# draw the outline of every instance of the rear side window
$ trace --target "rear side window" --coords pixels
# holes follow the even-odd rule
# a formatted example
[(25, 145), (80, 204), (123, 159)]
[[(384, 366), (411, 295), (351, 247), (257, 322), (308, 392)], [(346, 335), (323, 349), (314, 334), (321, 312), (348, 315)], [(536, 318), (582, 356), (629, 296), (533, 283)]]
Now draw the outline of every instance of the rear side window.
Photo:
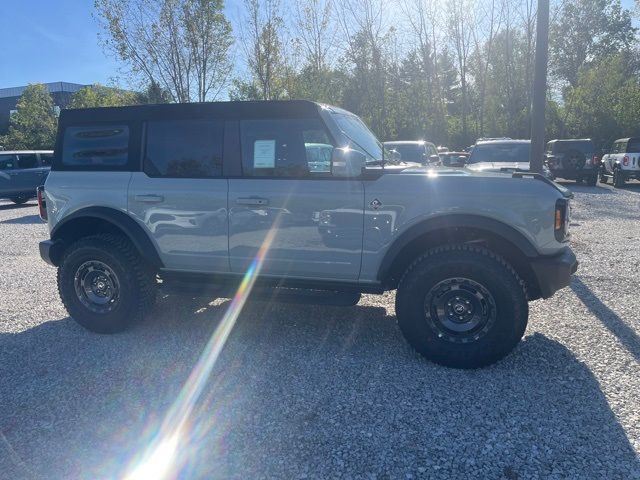
[(334, 146), (321, 121), (317, 119), (302, 119), (300, 120), (249, 120), (241, 122), (242, 167), (244, 176), (291, 177), (313, 177), (330, 175), (331, 169), (331, 159)]
[(22, 169), (26, 169), (37, 168), (38, 164), (37, 156), (34, 154), (19, 154), (18, 163), (18, 168)]
[(0, 170), (11, 170), (17, 168), (17, 159), (15, 155), (0, 155)]
[(224, 125), (222, 121), (201, 119), (190, 119), (188, 120), (175, 120), (149, 121), (146, 125), (146, 144), (144, 162), (144, 170), (149, 176), (156, 177), (210, 178), (222, 176), (222, 164)]
[(626, 152), (629, 153), (640, 153), (640, 139), (636, 138), (633, 138), (628, 141)]
[(129, 153), (129, 127), (125, 125), (94, 125), (92, 126), (72, 126), (65, 129), (63, 142), (62, 165), (69, 167), (122, 167), (128, 163)]

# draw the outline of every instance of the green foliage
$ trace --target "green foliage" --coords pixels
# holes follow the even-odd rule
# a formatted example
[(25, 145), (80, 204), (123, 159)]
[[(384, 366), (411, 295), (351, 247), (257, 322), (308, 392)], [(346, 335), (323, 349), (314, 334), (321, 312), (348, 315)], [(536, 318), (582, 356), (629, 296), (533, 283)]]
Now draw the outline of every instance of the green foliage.
[(134, 105), (138, 103), (138, 97), (135, 93), (114, 88), (107, 87), (97, 84), (90, 86), (84, 87), (74, 94), (68, 108), (82, 108), (105, 107), (112, 107)]
[(46, 86), (42, 84), (31, 84), (26, 88), (17, 104), (17, 112), (11, 116), (8, 134), (0, 138), (0, 142), (6, 149), (52, 149), (54, 144), (57, 125), (57, 119), (54, 112), (54, 104)]

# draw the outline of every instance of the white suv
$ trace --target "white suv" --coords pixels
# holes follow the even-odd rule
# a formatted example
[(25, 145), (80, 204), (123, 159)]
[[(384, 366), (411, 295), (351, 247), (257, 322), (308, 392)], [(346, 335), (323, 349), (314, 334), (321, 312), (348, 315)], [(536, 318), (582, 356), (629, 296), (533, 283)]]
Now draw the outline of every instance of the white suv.
[(606, 183), (610, 177), (612, 179), (614, 187), (622, 187), (627, 179), (640, 179), (640, 137), (627, 138), (619, 139), (614, 142), (611, 149), (607, 154), (603, 156), (600, 177), (601, 183)]

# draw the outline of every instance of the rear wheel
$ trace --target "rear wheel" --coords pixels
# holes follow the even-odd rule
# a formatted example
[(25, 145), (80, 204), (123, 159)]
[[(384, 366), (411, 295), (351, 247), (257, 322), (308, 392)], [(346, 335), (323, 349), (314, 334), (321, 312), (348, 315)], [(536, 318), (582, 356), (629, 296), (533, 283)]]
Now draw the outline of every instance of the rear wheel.
[(613, 177), (613, 186), (617, 188), (623, 187), (625, 183), (624, 175), (623, 174), (620, 169), (621, 168), (617, 168), (614, 170)]
[(11, 201), (14, 203), (19, 205), (22, 204), (26, 203), (29, 199), (30, 198), (24, 195), (19, 195), (21, 196), (16, 196), (11, 198)]
[(82, 238), (68, 248), (58, 269), (58, 288), (62, 301), (71, 317), (88, 330), (100, 333), (114, 333), (122, 331), (142, 316), (145, 309), (152, 304), (156, 291), (155, 277), (152, 271), (148, 269), (127, 239), (119, 235), (104, 234)]
[(492, 364), (507, 355), (519, 342), (526, 328), (528, 317), (528, 306), (523, 284), (514, 270), (500, 257), (483, 248), (460, 245), (436, 248), (419, 257), (407, 270), (400, 281), (396, 297), (396, 310), (399, 327), (407, 340), (421, 355), (436, 363), (455, 368), (476, 368)]

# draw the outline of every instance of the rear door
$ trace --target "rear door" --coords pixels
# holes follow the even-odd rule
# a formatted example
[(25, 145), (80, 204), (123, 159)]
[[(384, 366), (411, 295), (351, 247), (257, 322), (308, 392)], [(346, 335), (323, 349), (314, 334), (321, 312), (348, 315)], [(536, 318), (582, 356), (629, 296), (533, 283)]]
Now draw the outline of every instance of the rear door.
[(37, 187), (43, 184), (45, 176), (45, 171), (41, 168), (37, 154), (34, 152), (30, 153), (18, 153), (18, 168), (16, 172), (16, 188), (22, 193), (33, 195), (35, 197)]
[(228, 229), (227, 206), (228, 182), (222, 175), (222, 164), (224, 129), (224, 121), (206, 118), (163, 119), (145, 122), (143, 148), (143, 171), (133, 172), (128, 193), (128, 207), (130, 212), (146, 229), (156, 244), (162, 261), (167, 269), (215, 273), (229, 272), (228, 251)]
[(300, 278), (335, 280), (357, 280), (361, 263), (364, 205), (364, 188), (361, 180), (333, 177), (330, 168), (316, 168), (313, 150), (320, 144), (328, 158), (332, 158), (326, 151), (335, 145), (319, 118), (292, 120), (246, 120), (240, 122), (240, 140), (242, 163), (242, 178), (229, 179), (229, 250), (231, 271), (243, 275), (263, 248), (259, 258), (263, 259), (262, 274)]
[(13, 154), (0, 154), (0, 195), (7, 195), (15, 193), (15, 178), (17, 167), (17, 156)]

